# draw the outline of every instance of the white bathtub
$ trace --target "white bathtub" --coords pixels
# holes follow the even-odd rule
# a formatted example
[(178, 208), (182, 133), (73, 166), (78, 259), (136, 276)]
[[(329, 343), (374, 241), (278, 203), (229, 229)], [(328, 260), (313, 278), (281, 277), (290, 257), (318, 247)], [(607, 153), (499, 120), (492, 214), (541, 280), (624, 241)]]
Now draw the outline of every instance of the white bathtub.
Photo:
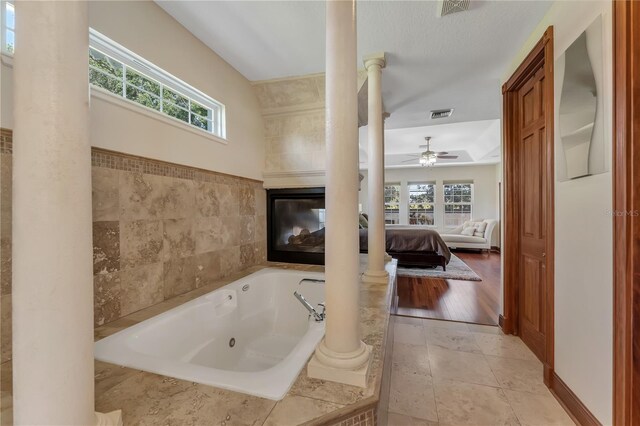
[(119, 332), (95, 343), (95, 358), (102, 361), (253, 395), (276, 400), (282, 399), (295, 380), (324, 334), (324, 323), (314, 321), (292, 293), (297, 290), (314, 306), (324, 301), (324, 287), (322, 283), (305, 282), (298, 284), (302, 278), (322, 279), (324, 274), (271, 268), (266, 268), (221, 288)]

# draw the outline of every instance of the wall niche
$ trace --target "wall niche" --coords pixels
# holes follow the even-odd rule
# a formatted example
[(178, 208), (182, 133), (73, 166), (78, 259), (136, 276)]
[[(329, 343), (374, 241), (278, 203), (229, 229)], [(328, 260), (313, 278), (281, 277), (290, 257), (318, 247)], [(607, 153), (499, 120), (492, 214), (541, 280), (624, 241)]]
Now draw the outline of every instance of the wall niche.
[(557, 112), (556, 123), (558, 134), (557, 142), (558, 148), (557, 177), (560, 182), (603, 173), (609, 171), (608, 144), (605, 135), (604, 102), (605, 93), (604, 82), (602, 17), (600, 15), (566, 50), (555, 62), (555, 71)]

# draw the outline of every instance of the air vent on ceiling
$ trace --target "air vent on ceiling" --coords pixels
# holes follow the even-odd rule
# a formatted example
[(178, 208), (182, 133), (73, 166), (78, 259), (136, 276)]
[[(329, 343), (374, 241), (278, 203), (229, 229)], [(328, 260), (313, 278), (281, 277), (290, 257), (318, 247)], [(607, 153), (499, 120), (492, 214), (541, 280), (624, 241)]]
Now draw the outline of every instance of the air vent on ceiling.
[(454, 13), (468, 10), (470, 6), (470, 0), (442, 0), (438, 2), (438, 12), (440, 17)]
[(451, 116), (453, 112), (453, 109), (444, 109), (440, 110), (432, 110), (430, 113), (430, 117), (431, 119), (435, 119), (446, 118)]

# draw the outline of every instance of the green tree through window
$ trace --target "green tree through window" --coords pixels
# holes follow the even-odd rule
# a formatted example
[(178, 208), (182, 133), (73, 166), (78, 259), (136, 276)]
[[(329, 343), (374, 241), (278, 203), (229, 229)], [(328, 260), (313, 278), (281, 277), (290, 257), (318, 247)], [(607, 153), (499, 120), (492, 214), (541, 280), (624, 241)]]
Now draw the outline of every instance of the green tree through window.
[(90, 83), (114, 93), (122, 96), (124, 82), (123, 75), (124, 69), (123, 64), (110, 58), (94, 49), (90, 49), (89, 54), (89, 77)]
[[(186, 123), (210, 133), (224, 137), (224, 105), (218, 103), (199, 91), (151, 64), (144, 65), (146, 61), (90, 28), (89, 68), (88, 72), (90, 84)], [(0, 1), (3, 18), (2, 23), (2, 52), (13, 54), (15, 43), (15, 14), (13, 2)], [(188, 96), (179, 91), (184, 91)]]
[(15, 42), (15, 11), (13, 3), (9, 2), (4, 2), (4, 8), (3, 12), (4, 20), (2, 24), (4, 41), (2, 48), (3, 51), (10, 54), (14, 54)]
[(455, 227), (460, 225), (466, 221), (471, 220), (472, 216), (472, 209), (473, 197), (472, 184), (468, 183), (461, 183), (457, 184), (444, 184), (444, 219), (446, 227)]
[(387, 184), (384, 189), (385, 215), (385, 223), (390, 224), (398, 224), (399, 222), (400, 191), (400, 184)]
[(91, 47), (89, 53), (89, 80), (91, 84), (140, 104), (151, 109), (161, 112), (174, 118), (209, 132), (213, 130), (213, 110), (187, 97), (113, 58)]
[(409, 184), (409, 224), (414, 225), (434, 225), (435, 223), (434, 213), (435, 199), (435, 184), (429, 184), (422, 183), (418, 184)]

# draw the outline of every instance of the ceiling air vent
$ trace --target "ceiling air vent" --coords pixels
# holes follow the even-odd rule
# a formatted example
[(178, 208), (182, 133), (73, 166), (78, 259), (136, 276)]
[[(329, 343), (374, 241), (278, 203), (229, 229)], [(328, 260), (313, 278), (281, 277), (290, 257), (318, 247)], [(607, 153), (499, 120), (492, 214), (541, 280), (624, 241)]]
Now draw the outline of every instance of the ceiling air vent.
[(468, 10), (470, 5), (470, 0), (442, 0), (438, 2), (438, 13), (440, 17), (454, 13)]
[(453, 112), (453, 109), (444, 109), (440, 110), (432, 110), (430, 113), (430, 117), (431, 119), (435, 119), (446, 118), (451, 116)]

